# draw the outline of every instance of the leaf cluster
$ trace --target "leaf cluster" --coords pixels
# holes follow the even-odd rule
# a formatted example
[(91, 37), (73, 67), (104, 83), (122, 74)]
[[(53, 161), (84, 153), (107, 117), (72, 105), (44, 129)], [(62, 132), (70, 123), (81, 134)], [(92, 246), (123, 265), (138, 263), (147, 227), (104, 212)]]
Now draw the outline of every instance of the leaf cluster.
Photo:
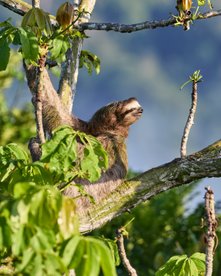
[[(95, 138), (87, 136), (83, 133), (75, 132), (70, 127), (62, 127), (55, 131), (51, 140), (42, 146), (42, 157), (40, 161), (32, 163), (27, 153), (20, 147), (13, 143), (0, 147), (0, 190), (1, 194), (0, 213), (0, 254), (1, 260), (0, 273), (8, 259), (12, 260), (5, 266), (11, 270), (10, 274), (35, 275), (55, 275), (68, 274), (69, 269), (75, 269), (77, 275), (99, 275), (100, 270), (106, 275), (116, 275), (114, 265), (113, 253), (102, 240), (94, 238), (80, 236), (78, 230), (78, 219), (75, 210), (75, 200), (62, 195), (56, 187), (62, 182), (74, 180), (73, 175), (95, 181), (100, 175), (103, 169), (107, 168), (107, 156), (101, 145)], [(78, 141), (84, 145), (84, 150), (79, 154), (77, 147)]]
[(164, 266), (163, 266), (156, 272), (156, 276), (182, 276), (201, 275), (203, 276), (205, 272), (205, 254), (201, 253), (196, 253), (191, 256), (187, 258), (187, 255), (175, 256), (171, 257)]
[[(69, 23), (55, 25), (52, 25), (48, 13), (44, 12), (42, 9), (34, 7), (27, 12), (23, 18), (20, 27), (14, 27), (8, 19), (0, 24), (0, 46), (1, 50), (0, 55), (0, 71), (5, 70), (7, 67), (9, 61), (11, 44), (13, 45), (20, 46), (19, 50), (26, 62), (31, 63), (36, 66), (38, 66), (38, 62), (41, 57), (45, 57), (57, 63), (58, 64), (66, 60), (66, 53), (68, 49), (72, 47), (72, 41), (77, 38), (82, 39), (87, 37), (84, 33), (79, 31), (74, 28), (74, 24), (78, 19), (80, 15), (76, 18), (73, 17), (72, 10), (71, 11), (70, 19), (68, 16)], [(100, 73), (100, 61), (97, 56), (88, 51), (82, 51), (80, 58), (80, 67), (86, 67), (90, 75), (94, 67), (96, 74)], [(64, 3), (58, 10), (58, 13), (61, 17), (63, 21), (67, 19), (66, 12), (70, 11), (63, 8)], [(65, 3), (65, 4), (68, 8), (71, 4)]]

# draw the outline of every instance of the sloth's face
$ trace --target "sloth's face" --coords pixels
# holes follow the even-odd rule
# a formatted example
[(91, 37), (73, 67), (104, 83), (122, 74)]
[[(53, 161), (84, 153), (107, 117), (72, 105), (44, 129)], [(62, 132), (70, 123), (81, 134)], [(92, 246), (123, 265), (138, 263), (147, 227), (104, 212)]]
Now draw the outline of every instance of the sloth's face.
[(116, 109), (116, 115), (118, 123), (124, 126), (129, 126), (139, 119), (141, 117), (143, 110), (136, 98), (128, 98), (130, 99), (120, 102), (119, 103), (119, 108)]
[(89, 124), (91, 127), (91, 132), (97, 135), (103, 132), (109, 131), (124, 135), (124, 131), (126, 137), (129, 126), (139, 119), (142, 115), (143, 109), (135, 98), (129, 98), (129, 99), (122, 101), (112, 103), (98, 110), (94, 115), (89, 122)]

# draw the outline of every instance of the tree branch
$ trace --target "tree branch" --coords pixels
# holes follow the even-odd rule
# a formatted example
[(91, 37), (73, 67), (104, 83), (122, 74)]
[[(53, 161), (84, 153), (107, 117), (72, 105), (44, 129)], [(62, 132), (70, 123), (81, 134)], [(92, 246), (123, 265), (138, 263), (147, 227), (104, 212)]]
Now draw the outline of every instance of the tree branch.
[(31, 5), (26, 3), (25, 1), (19, 0), (0, 0), (0, 5), (1, 5), (7, 8), (15, 13), (23, 16), (28, 10), (32, 8), (32, 6)]
[(215, 251), (215, 247), (217, 238), (216, 231), (217, 225), (218, 227), (217, 220), (215, 214), (215, 207), (214, 194), (210, 187), (208, 187), (207, 189), (206, 187), (205, 202), (206, 218), (207, 224), (207, 228), (206, 241), (207, 245), (206, 252), (206, 271), (205, 276), (212, 276), (213, 268), (213, 260)]
[[(129, 24), (109, 23), (92, 23), (94, 22), (80, 24), (78, 28), (79, 28), (80, 31), (91, 30), (112, 31), (123, 33), (128, 33), (135, 32), (147, 29), (153, 29), (166, 27), (170, 26), (174, 26), (175, 22), (176, 24), (176, 19), (177, 18), (173, 17), (166, 20), (162, 20), (156, 21), (158, 20), (151, 21), (147, 21), (139, 23), (133, 24)], [(195, 20), (207, 19), (215, 17), (221, 15), (221, 10), (216, 10), (218, 11), (211, 11), (201, 14), (199, 14), (197, 18)]]
[[(61, 75), (59, 84), (59, 88), (58, 92), (61, 98), (62, 102), (69, 112), (70, 113), (72, 112), (73, 104), (74, 97), (76, 93), (79, 68), (80, 53), (81, 53), (83, 43), (83, 39), (77, 37), (71, 41), (72, 47), (67, 51), (66, 56), (66, 61), (62, 65)], [(74, 6), (76, 10), (76, 13), (80, 15), (77, 21), (74, 26), (79, 24), (82, 22), (86, 22), (90, 19), (90, 15), (93, 11), (96, 0), (81, 0), (79, 5), (78, 1), (74, 0)]]
[(89, 232), (100, 227), (107, 222), (138, 205), (138, 204), (151, 198), (162, 192), (185, 184), (189, 184), (194, 181), (202, 179), (206, 177), (221, 177), (221, 139), (215, 143), (200, 151), (183, 159), (176, 159), (170, 162), (155, 168), (149, 170), (130, 180), (123, 183), (113, 192), (99, 202), (90, 206), (84, 213), (79, 214), (80, 218), (80, 232)]
[(197, 104), (198, 93), (197, 92), (197, 81), (193, 80), (192, 85), (192, 102), (191, 106), (187, 120), (187, 121), (184, 128), (183, 136), (182, 136), (180, 152), (181, 158), (183, 158), (186, 156), (187, 150), (187, 143), (189, 136), (190, 131), (192, 126), (194, 123), (194, 117), (196, 112)]
[[(81, 31), (90, 30), (112, 31), (124, 33), (129, 33), (143, 30), (167, 27), (172, 26), (176, 23), (176, 17), (171, 17), (171, 18), (164, 20), (145, 21), (140, 23), (132, 24), (107, 23), (102, 23), (84, 22), (82, 18), (81, 23), (76, 28)], [(0, 0), (0, 5), (1, 5), (9, 9), (18, 14), (24, 15), (32, 6), (21, 0)], [(219, 16), (221, 15), (221, 10), (217, 10), (215, 11), (211, 11), (198, 15), (196, 19), (197, 20), (207, 19)], [(81, 9), (85, 8), (86, 12), (88, 10), (84, 7), (88, 2), (89, 12), (88, 14), (92, 12), (95, 4), (95, 0), (82, 0), (80, 5)]]
[(119, 254), (121, 258), (123, 264), (128, 273), (129, 276), (137, 276), (137, 274), (136, 270), (132, 267), (128, 258), (127, 257), (124, 245), (124, 240), (123, 233), (125, 230), (121, 228), (120, 228), (118, 229), (117, 230), (117, 242)]

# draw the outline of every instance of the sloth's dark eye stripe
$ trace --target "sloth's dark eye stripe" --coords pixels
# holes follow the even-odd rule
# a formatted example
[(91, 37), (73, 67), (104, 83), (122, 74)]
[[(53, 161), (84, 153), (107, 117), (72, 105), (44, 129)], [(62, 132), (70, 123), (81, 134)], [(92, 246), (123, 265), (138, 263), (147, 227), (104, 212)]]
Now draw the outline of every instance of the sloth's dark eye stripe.
[(136, 108), (132, 108), (128, 110), (123, 113), (123, 116), (125, 116), (129, 113), (134, 111), (135, 109), (136, 111)]

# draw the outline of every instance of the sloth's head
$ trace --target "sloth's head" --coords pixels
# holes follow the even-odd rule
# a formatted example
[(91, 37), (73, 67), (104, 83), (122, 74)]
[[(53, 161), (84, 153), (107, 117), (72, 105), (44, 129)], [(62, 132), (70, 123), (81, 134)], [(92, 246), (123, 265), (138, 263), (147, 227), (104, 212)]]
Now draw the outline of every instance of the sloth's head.
[(103, 107), (96, 112), (93, 116), (89, 122), (89, 124), (91, 127), (91, 134), (98, 135), (106, 132), (110, 132), (117, 135), (126, 136), (128, 135), (128, 127), (140, 118), (143, 111), (142, 107), (141, 107), (136, 98), (129, 98), (129, 99), (122, 101), (115, 102)]

